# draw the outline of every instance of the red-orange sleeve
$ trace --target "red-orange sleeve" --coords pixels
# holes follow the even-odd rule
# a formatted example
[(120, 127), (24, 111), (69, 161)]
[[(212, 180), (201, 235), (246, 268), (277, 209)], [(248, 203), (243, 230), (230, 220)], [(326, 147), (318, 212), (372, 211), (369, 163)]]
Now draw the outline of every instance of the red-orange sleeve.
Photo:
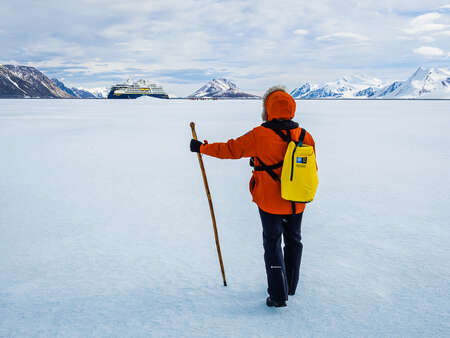
[(243, 157), (247, 157), (256, 156), (256, 144), (255, 140), (254, 129), (244, 135), (239, 137), (235, 139), (231, 139), (224, 143), (216, 142), (218, 143), (204, 144), (200, 146), (200, 152), (204, 154), (222, 159), (238, 159)]

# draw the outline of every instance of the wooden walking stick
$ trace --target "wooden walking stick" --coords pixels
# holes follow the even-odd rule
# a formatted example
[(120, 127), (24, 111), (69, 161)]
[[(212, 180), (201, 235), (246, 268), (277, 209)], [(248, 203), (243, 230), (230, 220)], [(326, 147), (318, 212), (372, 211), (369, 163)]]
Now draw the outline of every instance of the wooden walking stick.
[[(210, 212), (212, 220), (213, 226), (216, 245), (220, 266), (223, 279), (224, 286), (228, 286), (227, 285), (224, 268), (219, 241), (217, 228), (215, 216), (213, 207), (212, 200), (206, 175), (204, 166), (201, 153), (197, 153), (198, 157), (199, 164), (201, 169), (203, 180), (209, 204)], [(190, 126), (192, 131), (193, 139), (197, 140), (197, 135), (195, 129), (195, 123), (191, 121)]]

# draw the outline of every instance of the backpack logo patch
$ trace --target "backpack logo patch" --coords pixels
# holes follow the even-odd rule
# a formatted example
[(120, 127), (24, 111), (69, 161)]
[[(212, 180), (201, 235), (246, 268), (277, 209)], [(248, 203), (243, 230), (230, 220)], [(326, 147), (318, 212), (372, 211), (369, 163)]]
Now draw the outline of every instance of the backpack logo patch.
[(299, 164), (306, 164), (307, 162), (307, 157), (296, 157), (296, 163)]

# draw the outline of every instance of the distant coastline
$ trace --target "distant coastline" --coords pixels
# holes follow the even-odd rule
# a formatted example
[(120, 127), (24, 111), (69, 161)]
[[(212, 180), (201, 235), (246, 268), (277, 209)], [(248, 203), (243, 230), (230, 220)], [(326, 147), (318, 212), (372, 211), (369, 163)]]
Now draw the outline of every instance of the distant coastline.
[[(343, 77), (335, 81), (320, 85), (307, 82), (289, 92), (295, 100), (331, 100), (335, 101), (346, 100), (420, 100), (434, 101), (450, 100), (450, 68), (427, 68), (419, 67), (407, 80), (384, 83), (380, 79), (357, 75)], [(61, 81), (55, 78), (51, 79), (34, 67), (15, 65), (0, 65), (0, 98), (5, 99), (96, 99), (117, 98), (111, 95), (111, 88), (125, 88), (126, 84), (116, 85), (109, 88), (82, 88), (68, 87)], [(222, 78), (214, 78), (189, 96), (178, 96), (165, 94), (164, 98), (198, 100), (260, 100), (261, 96), (240, 90), (236, 83), (228, 79)], [(138, 89), (140, 95), (127, 95), (122, 96), (127, 99), (134, 98), (141, 96), (152, 96), (159, 97), (159, 95), (147, 94), (148, 85)], [(150, 84), (156, 88), (163, 88), (155, 84)], [(117, 89), (114, 93), (119, 92), (123, 89)]]
[[(365, 101), (369, 102), (388, 101), (450, 101), (450, 98), (384, 98), (342, 98), (321, 98), (301, 99), (295, 98), (295, 101)], [(187, 97), (172, 97), (167, 100), (179, 100), (202, 101), (261, 101), (261, 98), (230, 98), (226, 97), (222, 98), (205, 98), (201, 100), (197, 100)], [(88, 101), (97, 100), (107, 100), (107, 98), (44, 98), (32, 97), (34, 98), (12, 97), (0, 97), (0, 100), (84, 100)]]

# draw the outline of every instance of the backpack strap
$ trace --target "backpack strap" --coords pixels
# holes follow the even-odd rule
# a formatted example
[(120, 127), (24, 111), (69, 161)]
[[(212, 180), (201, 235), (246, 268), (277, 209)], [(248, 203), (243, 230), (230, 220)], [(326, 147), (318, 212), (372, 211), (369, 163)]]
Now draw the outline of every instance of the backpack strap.
[(302, 146), (303, 144), (306, 133), (306, 130), (303, 128), (301, 128), (301, 131), (299, 139), (298, 146)]
[[(286, 131), (287, 134), (284, 134), (281, 130), (283, 129), (280, 129), (268, 128), (274, 131), (282, 140), (288, 143), (292, 140), (293, 141), (297, 144), (298, 143), (293, 140), (292, 139), (291, 135), (291, 131), (292, 130), (288, 129)], [(302, 146), (306, 134), (306, 130), (303, 128), (301, 128), (301, 132), (300, 134), (298, 144), (299, 142), (299, 146)]]
[(267, 165), (258, 157), (256, 157), (260, 164), (259, 166), (255, 166), (253, 156), (250, 160), (250, 166), (254, 168), (255, 171), (265, 171), (276, 181), (280, 181), (280, 179), (276, 173), (272, 170), (282, 167), (283, 163), (283, 161), (281, 161), (273, 165)]
[[(249, 165), (254, 168), (255, 171), (265, 171), (276, 181), (281, 181), (277, 174), (272, 170), (282, 167), (284, 161), (281, 161), (273, 165), (266, 165), (260, 158), (256, 157), (260, 164), (259, 166), (255, 166), (254, 157), (250, 158)], [(291, 132), (288, 128), (285, 135), (281, 130), (282, 129), (268, 128), (275, 132), (282, 140), (288, 143), (292, 140)], [(303, 142), (306, 132), (305, 128), (301, 128), (301, 132), (298, 143), (294, 141), (297, 147), (299, 145), (302, 146)], [(293, 173), (291, 170), (291, 181), (292, 179)]]
[[(283, 160), (277, 163), (272, 165), (268, 165), (263, 162), (258, 156), (256, 158), (260, 164), (259, 166), (255, 166), (255, 157), (251, 157), (249, 165), (256, 171), (266, 171), (275, 181), (280, 182), (280, 177), (279, 179), (278, 175), (272, 170), (280, 168), (283, 166)], [(288, 128), (285, 135), (281, 130), (282, 129), (268, 128), (275, 132), (282, 140), (288, 143), (292, 141), (291, 131)], [(295, 143), (296, 147), (300, 146), (301, 147), (305, 138), (306, 132), (305, 128), (300, 128), (302, 129), (300, 133), (299, 141)], [(291, 180), (292, 182), (293, 169), (291, 171)], [(295, 150), (292, 154), (294, 157)], [(292, 162), (294, 159), (292, 156)]]
[(287, 134), (285, 134), (279, 129), (275, 129), (269, 128), (272, 130), (284, 141), (288, 143), (291, 141), (291, 135), (290, 130), (286, 130)]
[(292, 163), (291, 167), (291, 171), (290, 180), (292, 181), (293, 179), (294, 159), (296, 148), (300, 146), (300, 148), (303, 144), (306, 133), (306, 130), (303, 128), (302, 127), (298, 143), (296, 143), (296, 145), (292, 153), (291, 163)]
[[(283, 161), (281, 161), (273, 165), (267, 165), (258, 157), (256, 157), (256, 158), (260, 164), (259, 166), (255, 166), (254, 160), (255, 158), (253, 157), (251, 158), (250, 159), (250, 166), (254, 168), (255, 171), (265, 171), (276, 181), (280, 182), (280, 178), (278, 176), (273, 170), (282, 167), (283, 163)], [(288, 143), (291, 141), (291, 135), (289, 130), (286, 130), (287, 134), (284, 134), (280, 129), (276, 129), (268, 128), (274, 131), (282, 140)]]
[[(291, 169), (291, 174), (290, 179), (292, 182), (293, 178), (294, 158), (295, 151), (298, 146), (302, 147), (306, 133), (306, 130), (303, 128), (301, 128), (301, 132), (300, 134), (299, 141), (297, 142), (293, 152), (292, 155), (291, 164), (292, 162)], [(292, 214), (295, 215), (296, 213), (296, 205), (294, 201), (291, 201), (292, 210)]]

